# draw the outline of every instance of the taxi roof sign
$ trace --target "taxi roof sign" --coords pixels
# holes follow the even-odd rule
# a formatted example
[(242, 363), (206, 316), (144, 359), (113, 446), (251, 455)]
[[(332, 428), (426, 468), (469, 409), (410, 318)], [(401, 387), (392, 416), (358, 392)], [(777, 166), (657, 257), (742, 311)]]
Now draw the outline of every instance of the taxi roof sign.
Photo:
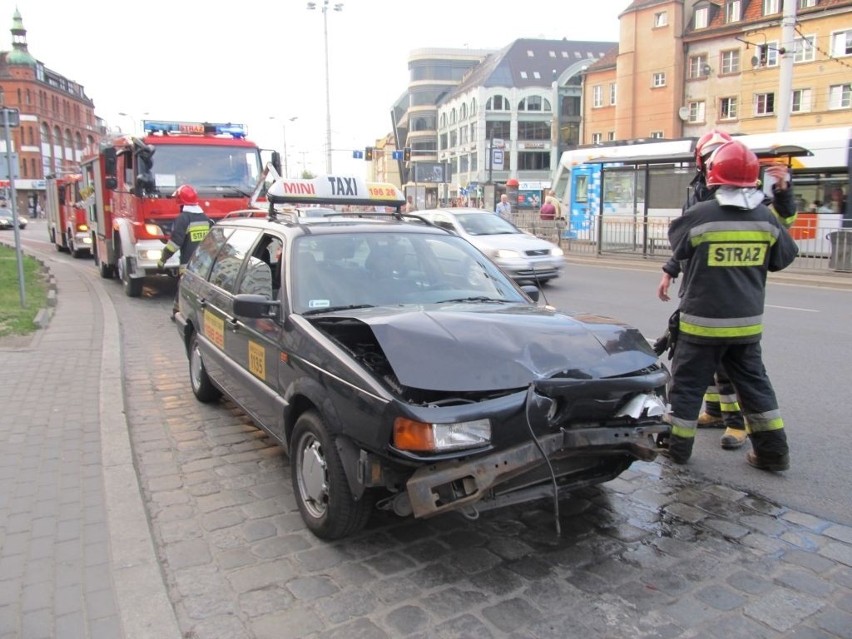
[(329, 175), (308, 179), (277, 178), (269, 188), (266, 199), (272, 204), (317, 204), (403, 207), (405, 199), (401, 191), (394, 185), (389, 183), (369, 182), (355, 176)]

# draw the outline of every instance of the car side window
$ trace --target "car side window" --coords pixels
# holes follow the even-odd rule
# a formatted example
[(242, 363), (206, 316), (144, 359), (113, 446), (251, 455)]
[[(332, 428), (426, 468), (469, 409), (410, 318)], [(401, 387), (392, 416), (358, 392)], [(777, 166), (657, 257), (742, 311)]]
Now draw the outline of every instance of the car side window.
[(211, 284), (218, 286), (228, 292), (233, 293), (241, 267), (247, 255), (261, 231), (254, 229), (236, 229), (227, 239), (212, 268), (209, 280)]
[(228, 228), (213, 226), (205, 238), (199, 245), (194, 252), (187, 265), (187, 270), (196, 274), (205, 279), (207, 279), (216, 256), (233, 230)]

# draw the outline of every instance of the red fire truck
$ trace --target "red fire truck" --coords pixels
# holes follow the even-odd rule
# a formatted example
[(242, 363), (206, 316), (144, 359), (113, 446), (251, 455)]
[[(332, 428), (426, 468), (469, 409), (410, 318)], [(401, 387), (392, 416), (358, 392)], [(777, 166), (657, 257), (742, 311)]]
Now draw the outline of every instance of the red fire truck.
[[(174, 255), (162, 270), (156, 266), (180, 210), (172, 194), (180, 184), (190, 184), (198, 192), (200, 203), (206, 214), (215, 221), (232, 211), (247, 208), (263, 167), (261, 150), (246, 138), (246, 129), (243, 125), (146, 120), (142, 122), (145, 134), (142, 138), (120, 135), (102, 142), (99, 147), (83, 158), (81, 194), (88, 212), (95, 261), (103, 278), (119, 277), (129, 297), (140, 296), (145, 276), (173, 273), (178, 267), (178, 254)], [(274, 152), (272, 162), (278, 161)]]
[(58, 251), (69, 251), (76, 259), (91, 254), (92, 241), (87, 220), (86, 210), (82, 204), (79, 191), (82, 177), (79, 173), (59, 176), (49, 174), (46, 178), (46, 205), (47, 227), (49, 238)]

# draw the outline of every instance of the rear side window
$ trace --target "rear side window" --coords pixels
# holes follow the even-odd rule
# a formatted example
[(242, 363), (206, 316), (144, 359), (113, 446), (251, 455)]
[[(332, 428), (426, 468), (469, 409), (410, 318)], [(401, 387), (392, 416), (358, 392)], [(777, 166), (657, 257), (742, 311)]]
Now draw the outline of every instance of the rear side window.
[(237, 229), (227, 237), (224, 247), (218, 255), (210, 273), (209, 282), (232, 294), (243, 262), (261, 231), (254, 229)]
[(213, 226), (208, 234), (195, 250), (187, 265), (187, 270), (196, 274), (205, 279), (207, 279), (216, 256), (224, 244), (226, 239), (234, 229), (229, 228)]

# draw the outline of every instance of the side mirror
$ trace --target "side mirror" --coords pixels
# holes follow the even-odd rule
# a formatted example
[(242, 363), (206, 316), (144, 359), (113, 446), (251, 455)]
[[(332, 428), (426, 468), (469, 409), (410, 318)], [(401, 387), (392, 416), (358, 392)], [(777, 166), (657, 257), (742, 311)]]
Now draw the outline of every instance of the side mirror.
[(540, 290), (537, 286), (531, 285), (522, 285), (521, 290), (534, 302), (538, 302), (540, 297)]
[(273, 308), (278, 309), (281, 305), (280, 301), (276, 300), (272, 300), (262, 295), (248, 294), (239, 294), (234, 297), (233, 311), (235, 315), (254, 319), (275, 317), (275, 313), (271, 312)]
[(117, 154), (115, 148), (109, 147), (103, 151), (104, 161), (104, 184), (106, 188), (112, 190), (117, 188)]

